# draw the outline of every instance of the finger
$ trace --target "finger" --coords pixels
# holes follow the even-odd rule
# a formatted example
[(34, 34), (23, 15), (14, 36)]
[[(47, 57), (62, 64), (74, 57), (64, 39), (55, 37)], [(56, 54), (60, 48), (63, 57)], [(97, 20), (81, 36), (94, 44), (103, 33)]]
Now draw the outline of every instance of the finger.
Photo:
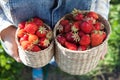
[(17, 62), (21, 62), (18, 51), (19, 50), (15, 47), (13, 47), (9, 50), (13, 51), (11, 53), (13, 54), (11, 55)]
[(21, 62), (18, 52), (17, 46), (18, 45), (14, 44), (9, 43), (11, 42), (5, 41), (4, 44), (5, 42), (6, 52), (18, 62)]
[(19, 55), (17, 51), (12, 52), (12, 55), (11, 55), (17, 62), (21, 62)]
[(21, 62), (20, 58), (15, 56), (12, 57), (18, 62)]
[(101, 56), (101, 60), (103, 60), (104, 59), (107, 52), (107, 44), (106, 44)]

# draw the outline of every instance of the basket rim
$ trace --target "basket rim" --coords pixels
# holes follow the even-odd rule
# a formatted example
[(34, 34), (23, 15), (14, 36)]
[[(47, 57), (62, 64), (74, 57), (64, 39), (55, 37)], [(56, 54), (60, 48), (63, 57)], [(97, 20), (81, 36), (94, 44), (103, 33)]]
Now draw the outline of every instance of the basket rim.
[[(99, 17), (103, 19), (107, 23), (108, 27), (107, 26), (108, 30), (107, 30), (107, 36), (106, 39), (99, 45), (95, 47), (93, 47), (87, 50), (84, 51), (75, 51), (75, 50), (71, 50), (64, 47), (56, 40), (56, 28), (57, 28), (57, 26), (58, 26), (61, 20), (64, 19), (66, 15), (70, 15), (71, 13), (69, 13), (65, 15), (61, 19), (59, 19), (59, 21), (56, 24), (53, 30), (53, 36), (54, 36), (55, 43), (58, 44), (58, 46), (60, 46), (63, 49), (70, 52), (73, 52), (73, 53), (85, 53), (90, 51), (96, 49), (96, 47), (99, 47), (105, 44), (105, 42), (107, 42), (109, 38), (111, 33), (111, 26), (108, 20), (105, 19), (102, 15), (99, 14), (99, 13), (97, 13)], [(83, 13), (86, 13), (86, 12), (91, 12), (91, 11), (88, 11), (88, 10), (79, 11)], [(92, 12), (93, 12), (93, 11)], [(106, 28), (106, 27), (105, 28)]]
[[(29, 54), (37, 54), (41, 52), (41, 53), (48, 50), (50, 47), (51, 49), (54, 43), (54, 37), (52, 36), (51, 42), (49, 46), (46, 48), (40, 51), (36, 52), (35, 52), (24, 50), (26, 52)], [(20, 28), (18, 27), (15, 34), (15, 38), (18, 48), (22, 49), (23, 50), (23, 49), (20, 44), (18, 40), (17, 33), (19, 29), (20, 31)], [(44, 23), (45, 26), (51, 30), (52, 30), (50, 26)], [(53, 32), (52, 33), (53, 35)]]

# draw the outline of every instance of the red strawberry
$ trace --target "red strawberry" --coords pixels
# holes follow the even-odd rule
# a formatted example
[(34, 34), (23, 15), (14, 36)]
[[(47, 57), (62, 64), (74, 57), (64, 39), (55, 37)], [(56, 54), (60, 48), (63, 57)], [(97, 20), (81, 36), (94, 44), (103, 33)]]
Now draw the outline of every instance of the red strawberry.
[(93, 26), (92, 24), (85, 21), (81, 24), (81, 26), (80, 27), (83, 32), (86, 33), (91, 33)]
[(89, 13), (88, 11), (87, 17), (91, 17), (95, 19), (98, 19), (99, 18), (97, 13), (90, 11)]
[(31, 22), (27, 22), (29, 23), (26, 23), (24, 30), (29, 33), (34, 34), (38, 29), (38, 27), (35, 23)]
[(64, 32), (66, 33), (71, 31), (71, 24), (70, 23), (68, 24), (64, 27)]
[(91, 42), (90, 37), (89, 35), (86, 35), (82, 36), (79, 42), (80, 45), (84, 46), (88, 46), (90, 43)]
[(75, 21), (71, 27), (71, 30), (74, 32), (76, 32), (80, 30), (80, 22), (78, 20), (76, 23)]
[(65, 26), (69, 24), (69, 21), (64, 19), (60, 21), (60, 24), (63, 26)]
[(64, 46), (66, 41), (66, 38), (61, 35), (57, 35), (57, 38), (56, 38), (59, 43)]
[(26, 33), (27, 32), (23, 29), (19, 29), (21, 30), (18, 30), (17, 36), (20, 38), (24, 36)]
[(92, 18), (85, 16), (84, 21), (85, 21), (91, 24), (95, 24), (96, 22), (97, 21), (93, 18)]
[(83, 31), (79, 31), (78, 34), (80, 37), (84, 36), (85, 34)]
[(74, 18), (76, 20), (82, 20), (83, 18), (83, 14), (79, 13), (75, 15)]
[(47, 48), (50, 44), (49, 38), (48, 40), (47, 38), (43, 37), (44, 38), (40, 38), (39, 45), (39, 46), (43, 49)]
[(24, 36), (20, 38), (20, 43), (23, 41), (27, 41), (28, 39), (28, 35), (26, 33)]
[(37, 36), (33, 34), (29, 34), (28, 41), (34, 44), (37, 44), (38, 42), (38, 36)]
[(82, 46), (82, 45), (78, 47), (78, 50), (82, 51), (87, 50), (87, 46)]
[(47, 33), (47, 31), (45, 27), (43, 26), (39, 27), (39, 28), (36, 33), (37, 36), (41, 38), (41, 37), (45, 37)]
[(40, 18), (36, 17), (35, 17), (31, 20), (38, 26), (43, 26), (44, 23), (43, 22)]
[(73, 50), (77, 50), (77, 46), (74, 44), (69, 42), (65, 42), (65, 47), (68, 49)]
[(31, 50), (33, 46), (33, 44), (31, 42), (27, 41), (23, 41), (20, 43), (22, 48), (25, 50)]
[(73, 33), (71, 32), (69, 32), (65, 34), (65, 37), (67, 41), (73, 42), (74, 40), (72, 36), (73, 36)]
[(93, 31), (94, 30), (104, 30), (105, 26), (100, 22), (96, 22), (94, 25)]
[(78, 33), (69, 32), (68, 34), (67, 32), (65, 36), (67, 41), (71, 42), (75, 42), (75, 43), (79, 42), (80, 38), (78, 34)]
[(93, 30), (100, 30), (101, 24), (100, 22), (96, 22), (93, 27)]
[(100, 45), (103, 41), (105, 37), (106, 33), (102, 31), (96, 31), (92, 33), (91, 36), (91, 46), (94, 47)]
[(25, 22), (20, 22), (18, 25), (18, 26), (20, 29), (24, 29), (26, 22), (24, 21)]
[(79, 21), (83, 19), (84, 16), (83, 15), (80, 11), (81, 10), (74, 9), (72, 12), (74, 20), (79, 20)]
[(34, 45), (32, 49), (31, 50), (31, 51), (36, 52), (41, 51), (41, 48), (39, 47), (40, 46)]

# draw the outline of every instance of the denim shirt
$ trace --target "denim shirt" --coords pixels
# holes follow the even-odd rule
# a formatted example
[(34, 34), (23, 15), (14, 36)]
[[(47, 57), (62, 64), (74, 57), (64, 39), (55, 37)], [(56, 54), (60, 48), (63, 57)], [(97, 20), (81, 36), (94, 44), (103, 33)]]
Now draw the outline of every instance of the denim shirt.
[[(0, 0), (0, 31), (4, 29), (10, 25), (14, 25), (17, 26), (19, 22), (24, 21), (36, 16), (41, 18), (44, 22), (50, 26), (52, 27), (50, 28), (54, 28), (54, 26), (59, 19), (66, 14), (71, 12), (74, 8), (82, 10), (88, 10), (95, 11), (101, 14), (107, 19), (107, 18), (109, 11), (109, 0)], [(99, 11), (99, 9), (103, 8), (103, 12)]]

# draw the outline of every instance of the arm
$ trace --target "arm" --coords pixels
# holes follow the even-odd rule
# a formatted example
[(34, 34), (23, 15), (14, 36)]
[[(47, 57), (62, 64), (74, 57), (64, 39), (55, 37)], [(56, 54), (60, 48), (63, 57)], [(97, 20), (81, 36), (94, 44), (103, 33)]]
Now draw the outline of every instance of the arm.
[(4, 45), (3, 49), (4, 47), (5, 51), (17, 61), (20, 62), (20, 58), (19, 58), (17, 49), (17, 45), (15, 41), (15, 37), (16, 27), (14, 26), (13, 25), (7, 18), (4, 14), (4, 11), (3, 13), (1, 6), (0, 8), (0, 34), (2, 45), (3, 47)]
[(4, 13), (0, 5), (0, 34), (1, 32), (1, 31), (8, 27), (8, 26), (13, 25), (7, 18), (4, 14)]
[(106, 19), (108, 19), (109, 10), (110, 4), (110, 0), (94, 0), (94, 2), (93, 2), (91, 7), (91, 11), (94, 11), (100, 14)]

